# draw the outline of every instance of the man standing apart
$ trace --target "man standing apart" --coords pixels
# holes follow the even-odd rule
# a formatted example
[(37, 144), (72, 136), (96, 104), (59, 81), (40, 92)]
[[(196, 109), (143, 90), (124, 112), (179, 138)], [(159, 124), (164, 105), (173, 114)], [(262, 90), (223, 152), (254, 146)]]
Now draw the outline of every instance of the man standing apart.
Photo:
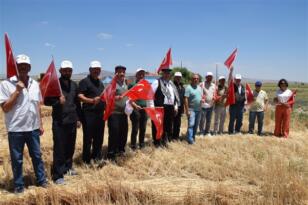
[(184, 111), (184, 99), (185, 89), (182, 82), (181, 81), (182, 77), (182, 73), (180, 72), (175, 72), (174, 77), (174, 85), (175, 85), (179, 96), (179, 100), (178, 111), (174, 118), (173, 135), (172, 139), (174, 140), (178, 140), (179, 139), (181, 124), (181, 118)]
[[(101, 71), (101, 63), (98, 61), (91, 61), (89, 71), (90, 73), (87, 77), (80, 81), (79, 86), (79, 93), (78, 98), (83, 102), (82, 107), (83, 116), (81, 121), (83, 128), (83, 147), (82, 158), (85, 163), (89, 164), (92, 158), (96, 162), (102, 160), (102, 148), (104, 135), (104, 131), (105, 121), (103, 120), (104, 108), (104, 103), (101, 101), (100, 96), (104, 89), (104, 85), (99, 78)], [(92, 152), (90, 151), (92, 146)]]
[(16, 56), (17, 69), (19, 74), (1, 82), (0, 85), (0, 103), (5, 115), (5, 122), (8, 133), (9, 148), (10, 152), (12, 169), (14, 179), (15, 193), (22, 193), (24, 190), (24, 184), (22, 170), (24, 145), (27, 144), (27, 145), (34, 169), (38, 186), (47, 187), (47, 182), (44, 170), (44, 164), (42, 160), (40, 148), (40, 136), (44, 132), (42, 123), (40, 106), (41, 96), (39, 84), (28, 75), (31, 69), (30, 58), (23, 54)]
[(52, 118), (53, 120), (52, 125), (53, 139), (54, 143), (53, 150), (53, 163), (51, 173), (53, 181), (57, 184), (64, 184), (64, 174), (77, 175), (77, 172), (72, 168), (73, 161), (73, 157), (75, 148), (77, 124), (80, 125), (79, 118), (81, 114), (81, 110), (80, 103), (78, 96), (78, 87), (76, 83), (71, 80), (73, 66), (71, 61), (66, 60), (61, 62), (61, 66), (59, 71), (61, 75), (59, 79), (60, 84), (62, 92), (62, 95), (59, 97), (46, 97), (44, 100), (45, 105), (52, 106)]
[(262, 134), (263, 124), (264, 116), (264, 112), (267, 108), (268, 104), (268, 98), (267, 93), (263, 90), (261, 90), (262, 84), (262, 82), (261, 81), (257, 81), (255, 84), (255, 89), (253, 92), (254, 99), (250, 107), (249, 118), (249, 133), (252, 134), (254, 133), (254, 128), (255, 120), (257, 117), (258, 125), (258, 131), (257, 133), (260, 137)]
[(199, 83), (199, 76), (198, 74), (194, 74), (191, 80), (191, 84), (186, 87), (185, 90), (184, 100), (185, 106), (185, 112), (187, 116), (188, 120), (187, 139), (187, 140), (189, 144), (194, 144), (195, 140), (195, 135), (198, 127), (200, 115), (201, 106), (202, 94), (202, 90), (200, 86), (198, 85)]
[(122, 97), (122, 94), (128, 89), (125, 81), (125, 77), (126, 67), (120, 65), (115, 67), (116, 86), (115, 101), (114, 108), (111, 114), (108, 119), (108, 128), (109, 132), (108, 145), (108, 151), (107, 158), (111, 160), (115, 160), (116, 156), (120, 155), (125, 153), (125, 148), (127, 141), (128, 127), (128, 123), (127, 116), (125, 113), (125, 108), (127, 97)]
[(212, 72), (207, 72), (206, 75), (206, 79), (204, 83), (203, 81), (200, 85), (202, 89), (202, 98), (203, 98), (200, 124), (199, 125), (199, 129), (202, 134), (205, 135), (211, 136), (210, 131), (211, 120), (214, 102), (214, 98), (213, 100), (215, 89), (215, 85), (213, 82), (212, 84), (213, 74)]

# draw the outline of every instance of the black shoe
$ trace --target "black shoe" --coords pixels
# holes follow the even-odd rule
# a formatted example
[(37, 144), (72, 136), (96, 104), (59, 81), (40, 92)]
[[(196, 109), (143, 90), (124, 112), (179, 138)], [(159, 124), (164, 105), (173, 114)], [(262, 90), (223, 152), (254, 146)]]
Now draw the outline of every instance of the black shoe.
[(38, 186), (44, 188), (48, 188), (49, 184), (46, 180), (45, 182), (38, 184)]
[(24, 192), (24, 187), (16, 187), (14, 190), (15, 195), (16, 194), (20, 194)]
[(138, 148), (137, 147), (136, 145), (132, 145), (130, 146), (133, 151), (134, 151)]
[(253, 131), (249, 131), (248, 133), (250, 134), (254, 134)]
[(146, 148), (145, 147), (145, 143), (140, 143), (139, 145), (140, 149)]

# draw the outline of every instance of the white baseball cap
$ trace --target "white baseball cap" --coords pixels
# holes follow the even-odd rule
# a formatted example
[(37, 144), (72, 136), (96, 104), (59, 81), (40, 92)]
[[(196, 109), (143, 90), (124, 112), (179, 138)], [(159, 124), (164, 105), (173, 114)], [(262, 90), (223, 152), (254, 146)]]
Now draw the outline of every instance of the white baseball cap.
[(23, 54), (19, 54), (21, 55), (16, 56), (16, 63), (18, 64), (25, 63), (31, 65), (30, 60), (30, 59), (27, 55)]
[(219, 76), (218, 80), (225, 79), (225, 76)]
[(101, 68), (101, 63), (98, 61), (91, 61), (90, 63), (90, 67), (93, 68)]
[(239, 74), (236, 74), (235, 77), (235, 79), (237, 79), (241, 80), (242, 78), (243, 77)]
[(137, 69), (136, 72), (137, 73), (141, 71), (144, 71), (145, 73), (145, 69), (144, 69), (140, 67), (140, 68)]
[(61, 66), (59, 67), (64, 68), (72, 68), (73, 70), (73, 65), (71, 61), (67, 60), (65, 60), (61, 62)]
[(182, 77), (182, 73), (180, 72), (175, 72), (174, 76), (177, 77)]
[(211, 72), (207, 72), (206, 75), (206, 77), (211, 76), (213, 76), (213, 73)]

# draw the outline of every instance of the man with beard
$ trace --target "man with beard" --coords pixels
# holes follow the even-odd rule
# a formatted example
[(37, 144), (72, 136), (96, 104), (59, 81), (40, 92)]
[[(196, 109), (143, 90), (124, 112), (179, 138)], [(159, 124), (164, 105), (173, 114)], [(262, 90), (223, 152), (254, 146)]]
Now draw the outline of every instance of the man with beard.
[(125, 75), (126, 67), (119, 65), (115, 67), (116, 86), (115, 101), (114, 108), (111, 114), (108, 119), (108, 128), (109, 132), (108, 145), (108, 151), (107, 158), (113, 161), (115, 160), (117, 155), (121, 155), (125, 153), (125, 148), (127, 140), (128, 128), (128, 123), (127, 116), (125, 113), (125, 108), (127, 97), (123, 97), (122, 94), (127, 90), (127, 86), (125, 80)]
[(72, 168), (73, 160), (73, 156), (75, 148), (77, 126), (81, 126), (80, 125), (79, 119), (81, 112), (80, 102), (78, 96), (78, 87), (76, 83), (71, 80), (73, 68), (72, 62), (67, 60), (63, 60), (61, 64), (59, 71), (61, 75), (59, 79), (60, 84), (62, 92), (62, 95), (59, 97), (46, 97), (44, 100), (45, 105), (52, 106), (52, 118), (53, 120), (52, 125), (53, 139), (54, 143), (53, 150), (53, 163), (51, 173), (53, 181), (57, 184), (64, 184), (64, 174), (77, 175), (77, 172)]
[[(104, 128), (105, 122), (103, 119), (104, 109), (104, 105), (100, 98), (101, 95), (104, 89), (104, 85), (99, 78), (101, 71), (101, 63), (98, 61), (91, 61), (89, 71), (90, 73), (87, 77), (80, 81), (79, 86), (79, 99), (83, 102), (82, 107), (83, 117), (82, 121), (83, 131), (83, 147), (82, 158), (85, 163), (89, 164), (92, 158), (95, 162), (99, 162), (102, 158), (102, 149), (104, 133)], [(92, 146), (92, 151), (90, 150)]]

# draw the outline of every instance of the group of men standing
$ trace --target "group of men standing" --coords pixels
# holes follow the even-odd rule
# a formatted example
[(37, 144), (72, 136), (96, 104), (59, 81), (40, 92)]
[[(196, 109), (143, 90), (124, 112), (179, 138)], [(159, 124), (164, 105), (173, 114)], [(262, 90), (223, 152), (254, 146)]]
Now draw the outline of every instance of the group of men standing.
[[(101, 100), (105, 88), (99, 77), (102, 69), (100, 61), (91, 61), (89, 68), (89, 75), (80, 81), (78, 85), (71, 78), (73, 71), (73, 63), (67, 60), (61, 62), (59, 83), (62, 91), (60, 97), (47, 97), (42, 100), (38, 83), (27, 75), (31, 69), (30, 58), (25, 55), (19, 55), (16, 59), (18, 75), (1, 82), (0, 87), (0, 102), (5, 115), (5, 120), (9, 138), (9, 144), (16, 194), (24, 191), (22, 172), (23, 149), (25, 142), (28, 147), (39, 186), (46, 186), (47, 182), (40, 150), (40, 136), (43, 132), (43, 126), (40, 111), (40, 102), (52, 107), (53, 161), (51, 172), (52, 180), (57, 184), (65, 184), (64, 175), (78, 175), (73, 166), (73, 158), (75, 147), (77, 128), (82, 125), (83, 131), (83, 140), (82, 159), (85, 164), (99, 162), (103, 159), (102, 150), (105, 122), (103, 118), (106, 103)], [(108, 119), (108, 144), (107, 159), (114, 160), (125, 152), (128, 132), (128, 117), (124, 110), (128, 103), (133, 107), (133, 111), (129, 117), (132, 123), (131, 146), (133, 150), (137, 149), (137, 134), (139, 147), (142, 148), (146, 145), (144, 140), (148, 116), (143, 108), (148, 107), (164, 107), (163, 132), (161, 138), (156, 137), (156, 128), (152, 120), (152, 132), (153, 142), (156, 147), (167, 146), (169, 141), (178, 140), (180, 135), (181, 120), (184, 109), (188, 119), (187, 142), (193, 145), (198, 126), (202, 134), (206, 135), (219, 134), (223, 133), (226, 110), (225, 103), (227, 95), (227, 89), (224, 76), (219, 77), (219, 82), (217, 86), (212, 82), (213, 74), (209, 71), (205, 77), (205, 81), (200, 83), (198, 74), (192, 74), (191, 84), (184, 87), (181, 81), (182, 76), (181, 72), (175, 72), (173, 82), (170, 68), (162, 69), (162, 76), (154, 81), (151, 85), (154, 95), (154, 100), (141, 100), (131, 101), (126, 97), (122, 97), (124, 93), (145, 77), (145, 69), (139, 68), (136, 72), (136, 80), (128, 85), (125, 79), (126, 66), (115, 66), (115, 75), (116, 85), (114, 106)], [(245, 99), (245, 90), (241, 82), (241, 76), (236, 74), (234, 86), (236, 101), (229, 109), (230, 119), (228, 131), (230, 135), (241, 130)], [(262, 92), (262, 99), (255, 101), (258, 113), (250, 112), (250, 122), (254, 124), (255, 116), (263, 120), (263, 115), (259, 114), (267, 101), (266, 93)], [(213, 110), (215, 114), (214, 132), (210, 132), (211, 119)], [(257, 81), (254, 95), (258, 99), (261, 86)], [(259, 122), (258, 134), (262, 134), (262, 127)], [(249, 125), (249, 131), (253, 132), (253, 125)], [(236, 120), (235, 131), (234, 124)]]

